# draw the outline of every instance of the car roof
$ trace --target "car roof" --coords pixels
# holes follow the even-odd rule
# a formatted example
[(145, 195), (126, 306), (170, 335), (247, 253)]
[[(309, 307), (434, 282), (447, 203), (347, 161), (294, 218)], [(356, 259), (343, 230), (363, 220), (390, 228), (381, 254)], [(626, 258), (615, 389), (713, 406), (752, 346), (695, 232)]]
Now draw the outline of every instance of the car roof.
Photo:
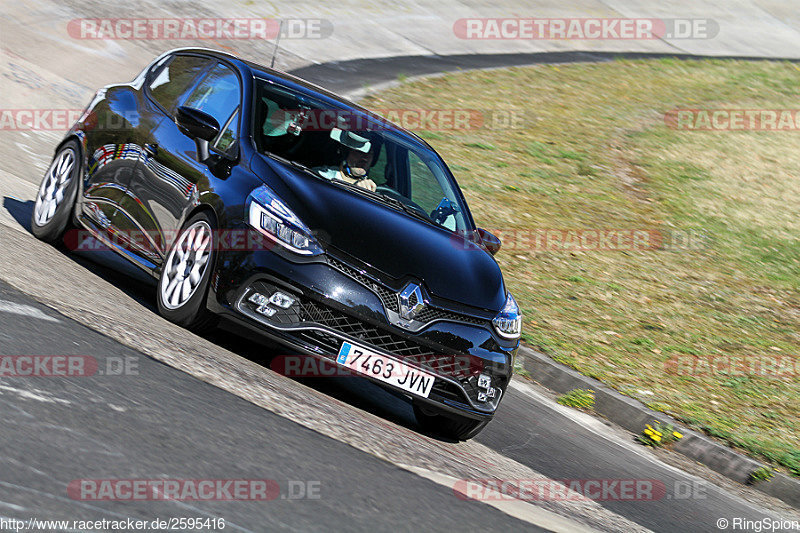
[(414, 133), (403, 128), (391, 122), (372, 111), (357, 104), (327, 89), (302, 78), (295, 76), (284, 71), (274, 69), (242, 58), (230, 53), (213, 49), (194, 47), (185, 47), (171, 50), (162, 55), (166, 56), (173, 53), (186, 52), (201, 54), (239, 64), (240, 67), (245, 66), (250, 69), (253, 75), (259, 75), (289, 82), (305, 89), (307, 94), (321, 96), (347, 107), (365, 114), (377, 120), (390, 130), (418, 143), (423, 147), (435, 153), (432, 147), (423, 139)]

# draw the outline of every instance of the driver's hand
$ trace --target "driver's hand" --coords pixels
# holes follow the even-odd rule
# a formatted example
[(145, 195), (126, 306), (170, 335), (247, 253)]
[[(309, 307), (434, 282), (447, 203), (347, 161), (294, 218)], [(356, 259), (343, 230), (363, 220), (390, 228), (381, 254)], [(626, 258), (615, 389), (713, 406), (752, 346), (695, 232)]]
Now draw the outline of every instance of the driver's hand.
[(356, 185), (360, 187), (364, 188), (372, 192), (375, 192), (377, 187), (376, 183), (372, 180), (368, 178), (356, 182)]

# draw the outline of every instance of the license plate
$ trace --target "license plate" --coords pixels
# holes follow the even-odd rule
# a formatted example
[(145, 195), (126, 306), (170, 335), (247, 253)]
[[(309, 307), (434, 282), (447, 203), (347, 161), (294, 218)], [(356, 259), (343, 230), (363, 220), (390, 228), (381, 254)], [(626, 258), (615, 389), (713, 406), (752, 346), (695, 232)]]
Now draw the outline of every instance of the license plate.
[(427, 398), (434, 384), (434, 376), (407, 365), (393, 358), (373, 352), (366, 348), (352, 344), (344, 341), (337, 356), (337, 363), (358, 373), (389, 384), (415, 395)]

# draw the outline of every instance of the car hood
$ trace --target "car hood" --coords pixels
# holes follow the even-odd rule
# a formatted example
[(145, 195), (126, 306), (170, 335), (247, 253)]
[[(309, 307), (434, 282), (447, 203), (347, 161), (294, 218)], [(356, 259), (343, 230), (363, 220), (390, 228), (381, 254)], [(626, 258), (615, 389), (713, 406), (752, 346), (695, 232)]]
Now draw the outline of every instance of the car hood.
[[(396, 280), (398, 284), (413, 280), (421, 283), (431, 295), (474, 307), (497, 311), (505, 304), (505, 290), (499, 266), (489, 253), (473, 245), (465, 247), (463, 239), (450, 232), (414, 218), (399, 210), (264, 156), (258, 156), (272, 172), (258, 172), (261, 177), (318, 237), (324, 248), (338, 249)], [(269, 179), (272, 173), (277, 180)]]

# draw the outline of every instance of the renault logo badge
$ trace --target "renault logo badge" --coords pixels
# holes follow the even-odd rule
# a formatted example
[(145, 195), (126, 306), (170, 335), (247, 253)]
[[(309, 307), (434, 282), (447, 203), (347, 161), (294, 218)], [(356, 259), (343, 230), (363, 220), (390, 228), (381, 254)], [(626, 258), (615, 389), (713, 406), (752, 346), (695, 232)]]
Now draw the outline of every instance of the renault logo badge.
[(406, 320), (411, 320), (416, 316), (424, 309), (425, 305), (421, 288), (417, 285), (413, 283), (409, 283), (405, 287), (398, 295), (399, 305), (399, 313), (401, 317)]

